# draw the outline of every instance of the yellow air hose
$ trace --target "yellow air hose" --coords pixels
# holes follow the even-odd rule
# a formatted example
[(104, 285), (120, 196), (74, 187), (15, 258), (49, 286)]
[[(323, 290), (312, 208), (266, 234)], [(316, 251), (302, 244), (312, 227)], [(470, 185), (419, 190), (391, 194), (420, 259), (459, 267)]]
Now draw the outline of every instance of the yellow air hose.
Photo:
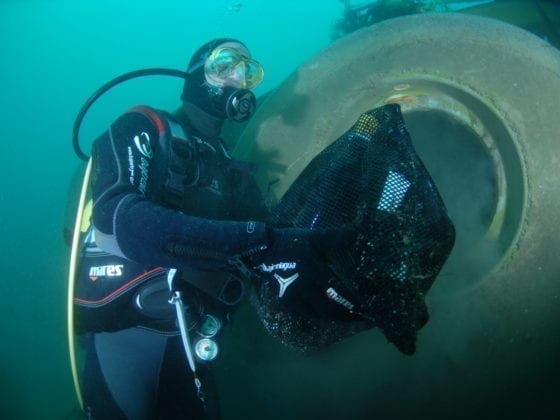
[(74, 330), (74, 312), (73, 305), (76, 271), (78, 252), (80, 240), (80, 233), (84, 225), (83, 220), (88, 187), (92, 164), (90, 158), (85, 173), (81, 190), (78, 208), (73, 235), (70, 262), (68, 282), (67, 315), (69, 353), (72, 373), (75, 390), (80, 406), (83, 410), (83, 400), (79, 384), (78, 373), (75, 349)]

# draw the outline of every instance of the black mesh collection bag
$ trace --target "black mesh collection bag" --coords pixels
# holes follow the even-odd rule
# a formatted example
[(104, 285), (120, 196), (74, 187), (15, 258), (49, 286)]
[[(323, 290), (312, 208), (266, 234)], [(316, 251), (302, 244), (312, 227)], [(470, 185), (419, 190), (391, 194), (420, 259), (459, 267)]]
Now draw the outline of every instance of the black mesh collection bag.
[(288, 310), (269, 283), (263, 282), (257, 288), (254, 301), (259, 315), (268, 331), (287, 345), (305, 351), (320, 348), (364, 330), (377, 327), (405, 354), (414, 354), (417, 332), (428, 320), (425, 296), (445, 262), (454, 244), (455, 230), (436, 187), (413, 147), (398, 105), (387, 105), (362, 114), (352, 128), (313, 159), (274, 208), (268, 221), (272, 226), (317, 229), (333, 228), (341, 225), (352, 226), (358, 233), (353, 245), (342, 249), (333, 244), (326, 256), (326, 262), (334, 274), (330, 279), (316, 282), (318, 299), (335, 300), (347, 309), (347, 316), (311, 316), (308, 311)]

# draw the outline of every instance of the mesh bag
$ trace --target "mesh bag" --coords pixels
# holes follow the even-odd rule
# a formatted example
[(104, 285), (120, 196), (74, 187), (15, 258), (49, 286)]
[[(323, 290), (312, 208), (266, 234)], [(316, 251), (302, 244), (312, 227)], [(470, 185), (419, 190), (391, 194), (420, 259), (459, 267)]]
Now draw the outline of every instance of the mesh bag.
[(326, 300), (344, 297), (340, 303), (348, 302), (348, 316), (311, 316), (308, 311), (288, 310), (272, 289), (272, 283), (262, 282), (253, 298), (259, 315), (268, 331), (289, 346), (305, 351), (322, 347), (369, 328), (379, 327), (388, 339), (406, 354), (414, 354), (417, 331), (429, 320), (424, 298), (453, 247), (455, 232), (442, 200), (430, 176), (414, 150), (398, 105), (387, 105), (362, 114), (352, 128), (313, 159), (292, 185), (272, 212), (268, 222), (273, 226), (318, 229), (349, 225), (359, 232), (352, 246), (340, 249), (333, 245), (326, 254), (326, 261), (335, 275), (322, 283), (317, 281), (317, 295)]

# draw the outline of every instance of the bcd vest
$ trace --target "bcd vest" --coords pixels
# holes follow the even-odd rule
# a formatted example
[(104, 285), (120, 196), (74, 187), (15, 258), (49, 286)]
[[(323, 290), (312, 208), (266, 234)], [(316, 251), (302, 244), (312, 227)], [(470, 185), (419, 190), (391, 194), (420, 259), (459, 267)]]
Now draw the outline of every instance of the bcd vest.
[[(232, 159), (221, 144), (213, 145), (198, 137), (186, 134), (182, 127), (169, 116), (146, 107), (137, 107), (133, 111), (143, 113), (153, 120), (160, 131), (159, 160), (153, 163), (156, 182), (165, 188), (156, 189), (150, 198), (162, 205), (180, 210), (190, 215), (213, 219), (224, 219), (235, 220), (241, 217), (250, 218), (254, 212), (248, 204), (247, 193), (252, 185), (252, 165)], [(77, 332), (117, 331), (129, 327), (138, 326), (164, 333), (176, 333), (175, 307), (167, 302), (170, 295), (167, 282), (167, 268), (159, 267), (149, 268), (121, 257), (104, 252), (95, 245), (95, 228), (91, 227), (82, 240), (80, 253), (81, 257), (77, 273), (74, 301)], [(200, 307), (201, 300), (212, 313), (226, 313), (232, 311), (238, 304), (244, 292), (244, 282), (230, 272), (182, 272), (182, 285), (187, 289), (187, 299), (196, 300)]]

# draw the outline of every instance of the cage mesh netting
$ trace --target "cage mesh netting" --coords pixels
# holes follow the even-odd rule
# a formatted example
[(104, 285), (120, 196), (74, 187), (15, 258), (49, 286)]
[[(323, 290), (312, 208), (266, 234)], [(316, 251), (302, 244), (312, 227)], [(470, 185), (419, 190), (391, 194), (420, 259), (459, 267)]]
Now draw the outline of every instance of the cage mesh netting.
[(289, 311), (279, 296), (273, 281), (262, 282), (256, 291), (254, 302), (260, 317), (268, 331), (287, 345), (306, 351), (322, 347), (369, 328), (379, 327), (388, 339), (406, 354), (414, 353), (417, 332), (428, 320), (425, 296), (446, 260), (454, 244), (455, 232), (442, 200), (431, 178), (413, 147), (398, 105), (387, 105), (362, 114), (352, 128), (313, 159), (292, 185), (272, 212), (269, 222), (272, 226), (317, 229), (328, 229), (343, 225), (353, 227), (358, 233), (353, 245), (341, 248), (332, 243), (326, 256), (334, 275), (318, 285), (317, 292), (326, 299), (330, 289), (351, 302), (350, 317), (311, 316), (308, 312)]

